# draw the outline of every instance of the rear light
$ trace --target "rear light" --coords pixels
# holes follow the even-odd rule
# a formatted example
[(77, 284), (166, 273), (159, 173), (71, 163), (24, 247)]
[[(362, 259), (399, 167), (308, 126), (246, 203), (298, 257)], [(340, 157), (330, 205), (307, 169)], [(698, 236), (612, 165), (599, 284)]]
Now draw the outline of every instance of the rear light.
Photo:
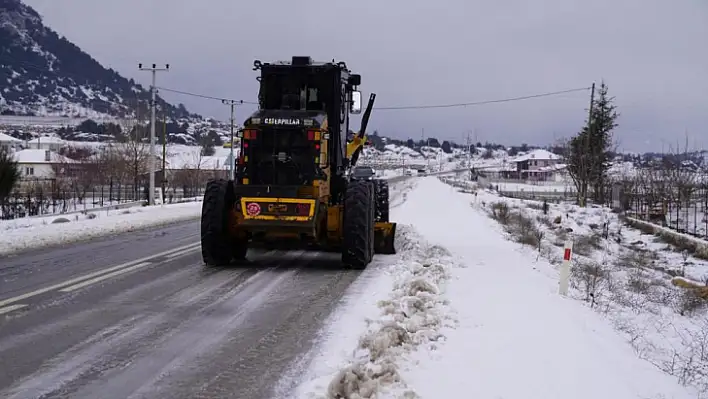
[(321, 148), (319, 143), (317, 144), (315, 144), (315, 148), (316, 150), (320, 150), (320, 148)]
[(310, 141), (314, 141), (315, 139), (315, 131), (313, 130), (309, 130), (307, 134), (307, 139)]
[(243, 136), (244, 139), (247, 140), (255, 140), (257, 137), (257, 130), (245, 130)]
[(248, 148), (249, 145), (248, 142), (243, 142), (243, 146), (244, 148)]

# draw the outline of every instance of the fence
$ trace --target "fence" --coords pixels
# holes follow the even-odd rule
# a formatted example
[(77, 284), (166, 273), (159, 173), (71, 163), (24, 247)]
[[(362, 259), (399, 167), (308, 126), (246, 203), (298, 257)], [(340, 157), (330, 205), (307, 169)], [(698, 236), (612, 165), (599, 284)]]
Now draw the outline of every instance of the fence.
[(627, 214), (639, 219), (654, 221), (675, 231), (701, 238), (708, 238), (708, 188), (695, 188), (689, 196), (681, 199), (679, 195), (657, 195), (657, 193), (648, 193), (635, 191), (623, 194), (623, 207)]
[[(677, 190), (664, 189), (663, 192), (650, 192), (636, 188), (632, 185), (624, 186), (620, 183), (620, 207), (627, 215), (635, 218), (658, 223), (673, 230), (699, 238), (708, 239), (708, 187), (702, 186), (691, 187), (689, 195), (679, 195)], [(534, 185), (522, 190), (504, 190), (502, 185), (510, 181), (493, 181), (485, 177), (483, 173), (478, 175), (479, 184), (484, 187), (490, 187), (498, 191), (501, 196), (521, 199), (558, 202), (565, 201), (575, 201), (577, 197), (577, 190), (573, 187), (566, 187), (558, 189), (549, 189), (547, 185)], [(612, 184), (603, 186), (605, 202), (599, 205), (612, 206)], [(592, 188), (589, 188), (589, 197), (593, 196)]]
[[(97, 185), (86, 188), (66, 187), (60, 184), (54, 179), (23, 180), (14, 191), (6, 198), (0, 202), (0, 220), (7, 220), (25, 217), (66, 213), (87, 210), (143, 200), (148, 198), (148, 185), (141, 182), (137, 185), (132, 184), (123, 184), (110, 182), (103, 185)], [(185, 198), (202, 197), (206, 182), (204, 184), (194, 185), (184, 185), (180, 187), (167, 187), (164, 196), (166, 204), (180, 201)]]
[(477, 171), (477, 178), (478, 184), (483, 187), (490, 188), (496, 191), (501, 195), (505, 197), (528, 200), (533, 200), (557, 202), (575, 200), (577, 196), (577, 190), (573, 187), (567, 184), (562, 185), (543, 184), (527, 184), (525, 181), (504, 179), (504, 180), (491, 179), (487, 177), (485, 173)]

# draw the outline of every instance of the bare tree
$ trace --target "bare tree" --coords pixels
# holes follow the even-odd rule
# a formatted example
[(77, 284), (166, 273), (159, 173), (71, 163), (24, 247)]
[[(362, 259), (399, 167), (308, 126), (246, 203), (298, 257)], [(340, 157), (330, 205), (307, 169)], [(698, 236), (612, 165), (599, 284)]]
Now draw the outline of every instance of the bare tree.
[(655, 165), (640, 169), (638, 173), (638, 194), (640, 198), (640, 212), (643, 208), (647, 210), (646, 217), (651, 218), (652, 211), (659, 207), (663, 210), (665, 202), (671, 197), (671, 190), (670, 183), (667, 181), (664, 169)]
[(149, 147), (146, 142), (146, 137), (144, 126), (135, 119), (126, 119), (121, 122), (121, 129), (128, 134), (127, 140), (122, 143), (118, 143), (115, 148), (116, 161), (120, 162), (126, 170), (125, 174), (132, 177), (133, 188), (135, 197), (139, 198), (140, 177), (148, 172), (148, 164), (150, 155), (149, 151)]
[(665, 157), (664, 166), (664, 177), (670, 185), (672, 202), (675, 206), (674, 210), (677, 220), (677, 228), (679, 228), (678, 221), (680, 218), (681, 209), (684, 209), (686, 214), (684, 219), (688, 219), (688, 210), (691, 205), (691, 198), (697, 188), (698, 183), (698, 176), (697, 171), (692, 168), (691, 159), (688, 141), (688, 135), (686, 135), (683, 148), (679, 145), (669, 148), (670, 153), (668, 157)]
[(574, 185), (576, 190), (576, 200), (578, 205), (585, 206), (588, 195), (588, 190), (591, 180), (591, 166), (589, 152), (583, 149), (585, 145), (583, 137), (577, 136), (570, 139), (563, 139), (559, 140), (556, 146), (560, 151), (567, 166), (566, 170)]
[(179, 165), (180, 167), (178, 170), (174, 171), (173, 180), (175, 187), (180, 187), (183, 189), (185, 197), (190, 196), (196, 187), (199, 187), (203, 182), (203, 169), (205, 162), (205, 157), (200, 149), (197, 151), (191, 151), (189, 157), (183, 165)]
[(60, 149), (58, 163), (53, 164), (57, 183), (62, 186), (67, 185), (73, 193), (79, 204), (83, 203), (89, 190), (93, 190), (100, 183), (99, 164), (99, 158), (94, 149), (87, 147), (70, 146)]

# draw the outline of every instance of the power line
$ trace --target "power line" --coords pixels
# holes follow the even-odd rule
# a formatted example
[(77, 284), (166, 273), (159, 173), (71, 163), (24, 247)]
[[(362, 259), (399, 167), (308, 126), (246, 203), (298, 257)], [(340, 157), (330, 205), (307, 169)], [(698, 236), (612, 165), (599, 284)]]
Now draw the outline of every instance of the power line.
[[(463, 103), (441, 104), (410, 106), (380, 107), (374, 108), (377, 110), (402, 110), (421, 109), (444, 108), (463, 107), (517, 101), (553, 96), (570, 93), (590, 90), (590, 87), (577, 88), (559, 91), (536, 94), (524, 96), (507, 98)], [(232, 100), (196, 93), (161, 87), (157, 88), (161, 90), (190, 96), (221, 101), (235, 101), (244, 104), (258, 105), (258, 103), (241, 100)]]
[(408, 106), (384, 107), (376, 107), (375, 110), (403, 110), (420, 109), (443, 108), (461, 107), (483, 105), (488, 104), (510, 102), (544, 97), (548, 97), (563, 94), (582, 91), (586, 91), (592, 89), (589, 87), (582, 87), (584, 88), (579, 88), (531, 95), (491, 100), (462, 103), (442, 104), (430, 105)]
[(233, 102), (243, 104), (249, 104), (258, 105), (258, 102), (252, 102), (241, 100), (236, 100), (202, 94), (190, 92), (174, 89), (162, 87), (157, 87), (157, 89), (164, 91), (195, 97), (220, 101)]

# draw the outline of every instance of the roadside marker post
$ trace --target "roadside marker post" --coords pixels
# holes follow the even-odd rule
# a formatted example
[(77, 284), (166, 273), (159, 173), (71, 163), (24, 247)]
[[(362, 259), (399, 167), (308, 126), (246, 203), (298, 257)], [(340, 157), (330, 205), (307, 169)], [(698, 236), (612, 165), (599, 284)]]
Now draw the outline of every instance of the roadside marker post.
[(566, 241), (564, 248), (563, 262), (562, 262), (560, 270), (559, 293), (560, 295), (567, 296), (568, 292), (569, 281), (571, 268), (571, 262), (573, 243), (570, 239)]

